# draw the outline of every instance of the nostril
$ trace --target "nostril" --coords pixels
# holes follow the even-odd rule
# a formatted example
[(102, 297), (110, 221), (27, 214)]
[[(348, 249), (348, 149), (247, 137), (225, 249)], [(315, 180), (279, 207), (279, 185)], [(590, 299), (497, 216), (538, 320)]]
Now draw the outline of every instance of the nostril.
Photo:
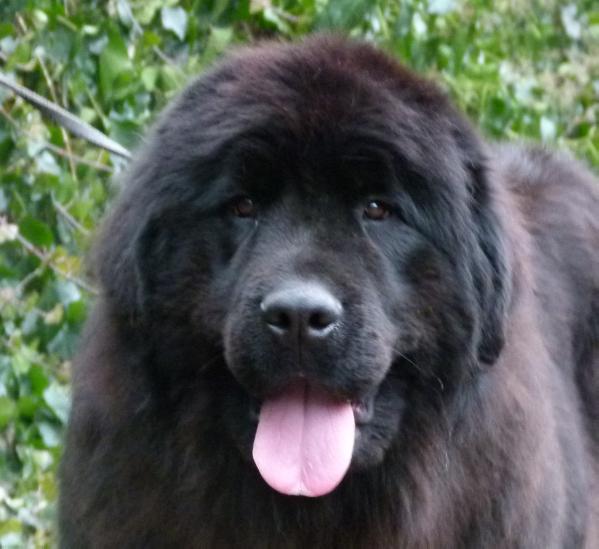
[(286, 285), (266, 295), (260, 306), (263, 320), (276, 335), (295, 340), (297, 336), (310, 337), (324, 337), (329, 333), (330, 329), (341, 317), (343, 308), (340, 302), (329, 292), (319, 284), (298, 282)]
[(332, 324), (338, 319), (338, 315), (335, 310), (329, 309), (321, 309), (311, 313), (309, 317), (308, 322), (310, 328), (316, 330), (324, 330)]
[(278, 307), (274, 307), (272, 306), (267, 308), (263, 308), (263, 317), (266, 323), (272, 326), (282, 330), (288, 330), (291, 326), (292, 322), (289, 313), (285, 309)]

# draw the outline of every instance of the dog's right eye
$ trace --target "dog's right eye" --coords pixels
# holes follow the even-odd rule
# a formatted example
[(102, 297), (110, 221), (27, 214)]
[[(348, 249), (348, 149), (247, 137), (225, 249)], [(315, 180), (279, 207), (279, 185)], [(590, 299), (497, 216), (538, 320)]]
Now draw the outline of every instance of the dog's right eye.
[(243, 218), (247, 218), (254, 217), (256, 212), (256, 208), (254, 202), (249, 197), (246, 196), (235, 199), (231, 204), (230, 209), (231, 213), (237, 217)]
[(386, 204), (382, 202), (378, 201), (370, 201), (364, 209), (364, 216), (369, 219), (377, 221), (381, 221), (387, 218), (390, 214), (390, 207)]

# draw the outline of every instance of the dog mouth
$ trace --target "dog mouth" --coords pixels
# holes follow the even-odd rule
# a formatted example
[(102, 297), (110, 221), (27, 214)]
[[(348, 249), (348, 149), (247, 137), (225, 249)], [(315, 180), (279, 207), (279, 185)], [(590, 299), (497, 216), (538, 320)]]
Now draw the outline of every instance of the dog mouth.
[(262, 401), (254, 400), (251, 406), (251, 417), (257, 424), (253, 444), (252, 457), (259, 472), (268, 485), (282, 494), (315, 497), (325, 495), (334, 490), (344, 477), (351, 463), (358, 428), (371, 421), (374, 408), (374, 395), (354, 400), (341, 398), (317, 386), (312, 385), (301, 379), (292, 383), (274, 395)]
[[(355, 423), (357, 427), (361, 427), (370, 423), (374, 415), (375, 394), (372, 394), (359, 399), (349, 400), (350, 404), (353, 411)], [(263, 401), (256, 398), (252, 397), (250, 402), (249, 415), (250, 419), (253, 423), (257, 424), (260, 418), (260, 413)]]

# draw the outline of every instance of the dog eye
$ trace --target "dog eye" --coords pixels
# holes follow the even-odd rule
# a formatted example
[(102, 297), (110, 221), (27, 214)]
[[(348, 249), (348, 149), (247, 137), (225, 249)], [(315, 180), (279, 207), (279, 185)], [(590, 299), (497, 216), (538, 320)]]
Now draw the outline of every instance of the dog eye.
[(231, 207), (231, 213), (237, 217), (244, 218), (254, 217), (256, 212), (256, 208), (254, 202), (248, 197), (244, 196), (236, 199), (232, 202)]
[(389, 206), (379, 201), (370, 201), (367, 205), (364, 210), (364, 216), (368, 218), (368, 219), (380, 221), (388, 217), (390, 213), (390, 209)]

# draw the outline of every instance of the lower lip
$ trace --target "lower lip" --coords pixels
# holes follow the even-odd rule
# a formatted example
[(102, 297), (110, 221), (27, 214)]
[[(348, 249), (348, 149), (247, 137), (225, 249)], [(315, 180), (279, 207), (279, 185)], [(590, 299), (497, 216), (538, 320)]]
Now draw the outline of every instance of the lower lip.
[(359, 401), (358, 403), (352, 403), (353, 413), (354, 411), (354, 417), (357, 425), (362, 425), (368, 423), (372, 418), (372, 406)]

